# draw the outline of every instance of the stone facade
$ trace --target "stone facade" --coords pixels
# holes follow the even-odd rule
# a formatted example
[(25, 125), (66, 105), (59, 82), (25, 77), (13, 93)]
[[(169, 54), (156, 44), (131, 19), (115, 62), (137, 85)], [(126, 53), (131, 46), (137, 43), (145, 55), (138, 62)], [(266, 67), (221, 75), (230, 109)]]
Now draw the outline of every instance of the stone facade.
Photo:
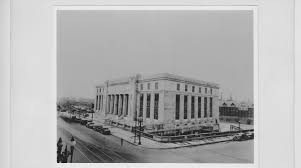
[(95, 115), (100, 115), (101, 117), (119, 122), (128, 126), (133, 126), (134, 124), (135, 118), (139, 117), (143, 118), (143, 125), (148, 126), (161, 125), (164, 129), (173, 128), (177, 126), (193, 124), (194, 125), (211, 125), (219, 122), (218, 102), (219, 88), (218, 84), (193, 79), (165, 73), (145, 77), (138, 75), (126, 78), (106, 81), (103, 85), (96, 86)]

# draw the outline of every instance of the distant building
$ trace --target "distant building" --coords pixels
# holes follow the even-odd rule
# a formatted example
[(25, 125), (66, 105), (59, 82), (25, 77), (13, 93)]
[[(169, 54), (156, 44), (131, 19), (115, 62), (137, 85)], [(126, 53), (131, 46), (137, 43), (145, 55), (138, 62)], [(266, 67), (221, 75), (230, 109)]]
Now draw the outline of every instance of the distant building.
[(135, 119), (139, 117), (143, 119), (143, 124), (146, 128), (159, 129), (169, 129), (181, 127), (204, 125), (213, 125), (219, 122), (218, 99), (219, 86), (217, 84), (198, 80), (175, 75), (164, 73), (146, 77), (139, 75), (126, 78), (106, 81), (103, 85), (96, 86), (96, 96), (94, 109), (96, 113), (94, 115), (100, 115), (104, 118), (111, 121), (122, 125), (129, 128), (133, 127), (135, 123)]
[(232, 100), (232, 98), (231, 98), (227, 100), (220, 100), (219, 107), (219, 116), (221, 121), (232, 122), (236, 122), (240, 121), (241, 123), (248, 124), (253, 124), (254, 122), (254, 105), (249, 103), (243, 102), (237, 102)]

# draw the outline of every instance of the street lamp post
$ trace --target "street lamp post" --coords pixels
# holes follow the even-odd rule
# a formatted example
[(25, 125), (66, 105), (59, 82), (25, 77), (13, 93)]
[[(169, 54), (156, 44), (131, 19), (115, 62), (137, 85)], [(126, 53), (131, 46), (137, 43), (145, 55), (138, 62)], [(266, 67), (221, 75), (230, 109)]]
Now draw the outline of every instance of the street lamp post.
[(137, 131), (136, 132), (137, 122), (137, 117), (135, 117), (134, 120), (135, 124), (134, 129), (134, 143), (136, 143)]
[(138, 145), (141, 145), (141, 139), (142, 125), (143, 120), (140, 116), (138, 119), (139, 125), (139, 140)]
[(71, 164), (73, 160), (73, 154), (76, 143), (76, 142), (73, 136), (71, 138), (71, 156), (70, 160)]

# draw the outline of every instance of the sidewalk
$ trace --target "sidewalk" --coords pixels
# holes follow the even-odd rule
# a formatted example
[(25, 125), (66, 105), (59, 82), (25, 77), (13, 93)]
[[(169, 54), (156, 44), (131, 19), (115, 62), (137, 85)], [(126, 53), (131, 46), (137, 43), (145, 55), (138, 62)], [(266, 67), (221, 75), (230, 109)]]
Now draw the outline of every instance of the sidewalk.
[[(200, 140), (192, 141), (179, 142), (171, 143), (163, 143), (159, 142), (143, 137), (141, 137), (141, 145), (139, 145), (140, 147), (152, 149), (168, 149), (185, 147), (202, 145), (209, 144), (217, 143), (220, 142), (231, 141), (232, 139), (232, 137), (228, 136), (230, 137), (221, 137), (209, 139)], [(122, 130), (122, 129), (111, 126), (110, 125), (110, 130), (112, 134), (112, 135), (125, 140), (126, 141), (134, 145), (137, 145), (138, 147), (138, 138), (137, 136), (136, 143), (134, 143), (134, 134), (128, 131)]]

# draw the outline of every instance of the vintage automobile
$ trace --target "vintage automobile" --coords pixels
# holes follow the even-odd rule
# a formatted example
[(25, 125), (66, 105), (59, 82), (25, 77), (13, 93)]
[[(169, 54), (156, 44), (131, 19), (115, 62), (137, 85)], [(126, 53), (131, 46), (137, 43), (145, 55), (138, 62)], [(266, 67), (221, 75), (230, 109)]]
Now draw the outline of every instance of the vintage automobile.
[(94, 130), (102, 134), (106, 135), (110, 135), (111, 134), (110, 130), (106, 127), (105, 127), (98, 125), (99, 126), (95, 126)]
[(88, 125), (86, 124), (93, 121), (92, 120), (84, 119), (82, 119), (80, 123), (80, 124), (84, 125)]
[(247, 135), (249, 139), (254, 139), (254, 132), (247, 132), (246, 135)]
[(98, 131), (98, 130), (103, 128), (103, 126), (101, 125), (93, 125), (93, 130)]
[(110, 128), (104, 127), (101, 129), (100, 128), (100, 133), (104, 134), (105, 135), (110, 135), (111, 133), (109, 129)]
[(244, 133), (237, 133), (233, 138), (232, 140), (235, 141), (241, 141), (243, 137)]
[(87, 128), (93, 129), (93, 126), (96, 124), (93, 122), (88, 122), (86, 125)]
[(72, 116), (71, 119), (71, 121), (76, 122), (81, 122), (81, 119), (76, 117), (77, 116)]

